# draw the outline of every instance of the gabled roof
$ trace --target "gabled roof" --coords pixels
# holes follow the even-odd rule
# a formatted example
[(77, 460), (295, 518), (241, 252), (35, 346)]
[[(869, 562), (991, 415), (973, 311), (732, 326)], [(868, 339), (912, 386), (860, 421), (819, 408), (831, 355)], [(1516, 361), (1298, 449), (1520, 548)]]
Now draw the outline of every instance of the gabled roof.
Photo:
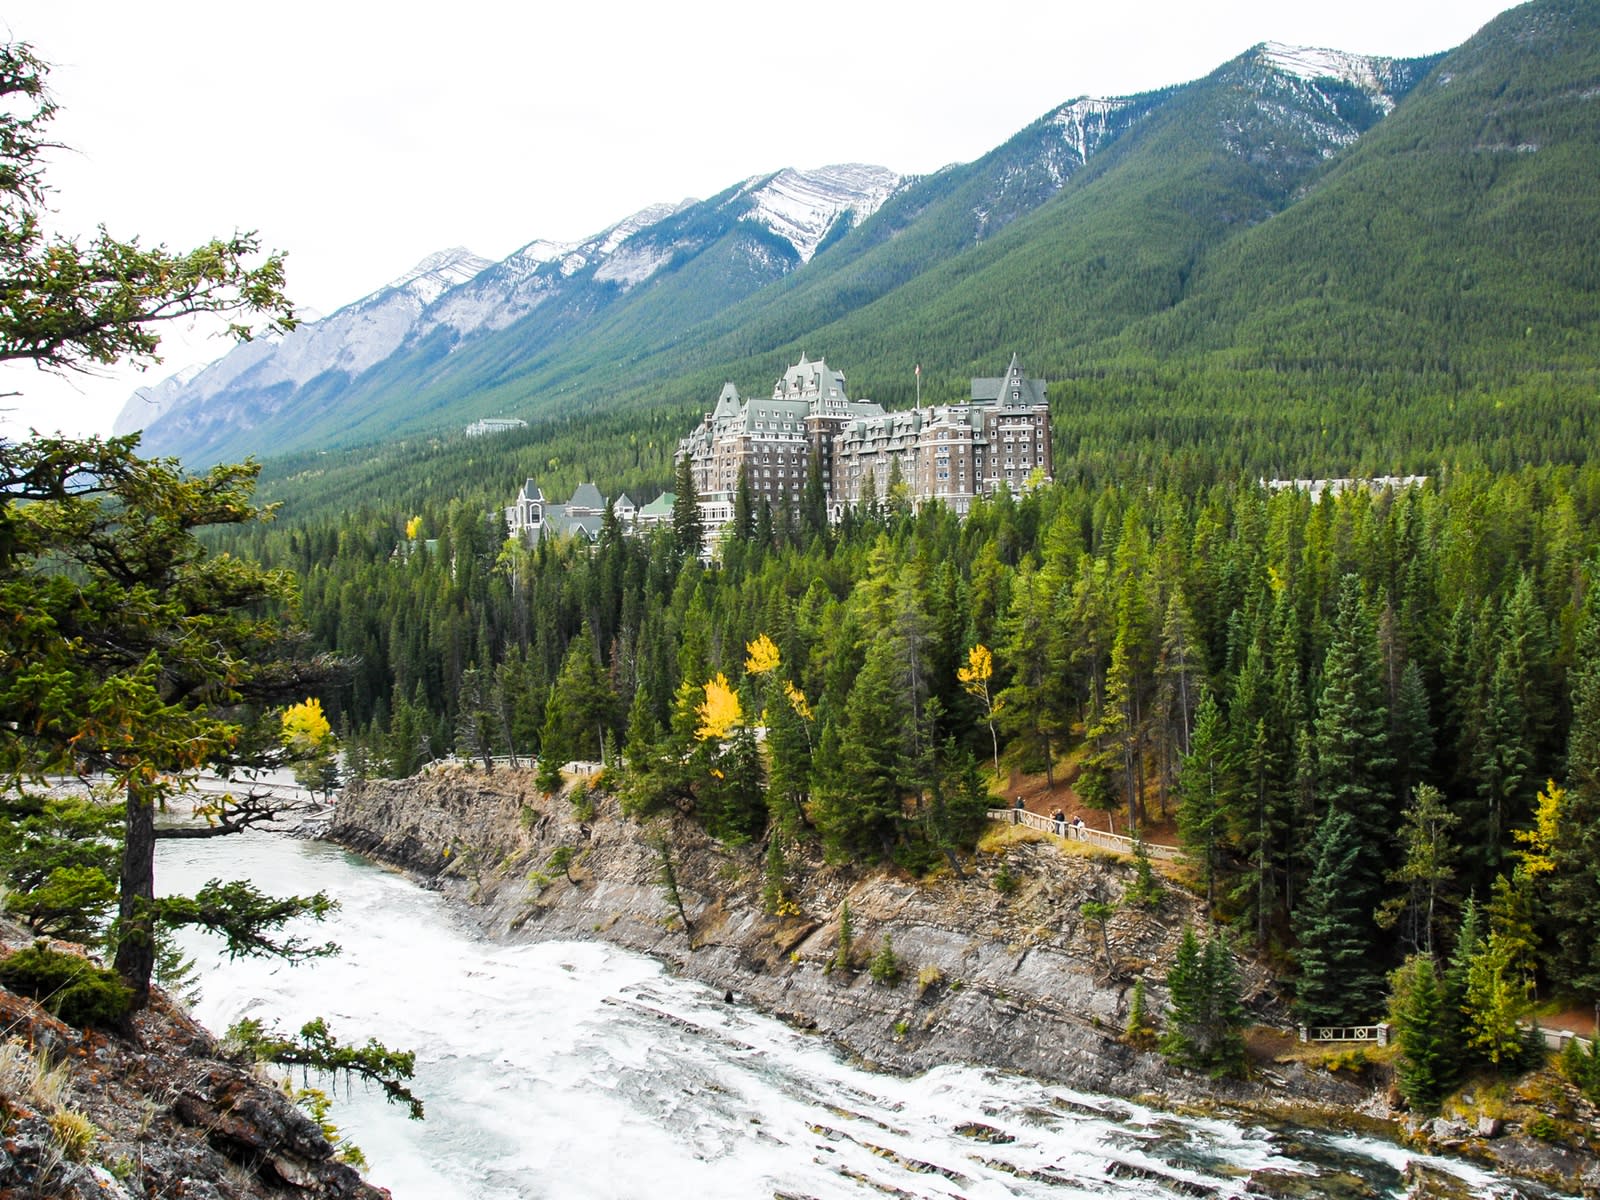
[(620, 512), (633, 509), (637, 509), (637, 506), (626, 493), (621, 493), (614, 502), (614, 511)]
[(1047, 403), (1045, 381), (1029, 379), (1021, 366), (1019, 356), (1014, 353), (1003, 378), (972, 378), (972, 401), (1023, 406), (1041, 405)]
[(566, 505), (567, 511), (580, 510), (593, 510), (598, 514), (605, 510), (605, 499), (593, 482), (586, 482), (579, 485)]
[(742, 402), (735, 384), (730, 381), (725, 383), (712, 414), (714, 420), (734, 418), (739, 415)]
[(648, 518), (670, 516), (676, 501), (676, 495), (672, 492), (665, 492), (639, 509), (638, 515), (642, 518)]
[(518, 502), (526, 501), (543, 502), (542, 493), (533, 478), (527, 478), (517, 498)]
[(571, 514), (559, 508), (554, 511), (546, 511), (545, 532), (556, 536), (581, 535), (591, 542), (597, 539), (601, 530), (602, 516), (595, 514)]
[(812, 395), (841, 402), (847, 399), (844, 372), (830, 369), (824, 360), (810, 361), (802, 352), (799, 362), (787, 370), (775, 383), (772, 399), (800, 399)]

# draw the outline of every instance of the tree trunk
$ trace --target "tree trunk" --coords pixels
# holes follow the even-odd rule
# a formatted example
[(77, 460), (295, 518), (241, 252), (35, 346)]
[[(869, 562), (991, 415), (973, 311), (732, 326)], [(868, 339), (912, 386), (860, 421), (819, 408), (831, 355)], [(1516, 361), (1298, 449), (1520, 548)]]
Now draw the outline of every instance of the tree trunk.
[(114, 969), (133, 990), (132, 1009), (136, 1011), (148, 1006), (155, 959), (153, 911), (155, 836), (153, 804), (130, 781), (127, 791), (124, 846), (121, 859), (119, 911)]

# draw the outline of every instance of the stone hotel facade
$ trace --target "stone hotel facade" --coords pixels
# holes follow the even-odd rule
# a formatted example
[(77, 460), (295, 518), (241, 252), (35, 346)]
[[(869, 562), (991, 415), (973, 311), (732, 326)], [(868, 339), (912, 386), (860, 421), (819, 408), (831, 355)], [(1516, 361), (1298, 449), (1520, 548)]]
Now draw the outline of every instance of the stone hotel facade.
[(874, 496), (883, 497), (896, 467), (914, 505), (937, 499), (963, 515), (976, 497), (993, 495), (1004, 483), (1013, 493), (1051, 477), (1052, 464), (1046, 384), (1027, 376), (1015, 354), (1003, 377), (973, 380), (968, 403), (929, 406), (888, 414), (875, 402), (849, 399), (843, 373), (803, 357), (777, 381), (770, 399), (743, 399), (732, 382), (725, 385), (715, 407), (696, 430), (679, 443), (679, 458), (687, 457), (707, 529), (729, 522), (741, 469), (756, 501), (797, 506), (803, 494), (812, 456), (818, 457), (825, 496), (835, 517), (865, 498), (869, 480)]

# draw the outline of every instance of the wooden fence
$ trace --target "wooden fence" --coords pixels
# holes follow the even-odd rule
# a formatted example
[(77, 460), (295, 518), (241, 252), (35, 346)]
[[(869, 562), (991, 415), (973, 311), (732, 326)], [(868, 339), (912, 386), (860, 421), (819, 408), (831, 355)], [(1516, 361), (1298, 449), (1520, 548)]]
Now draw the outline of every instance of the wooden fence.
[[(989, 809), (987, 815), (990, 820), (1006, 824), (1018, 824), (1067, 839), (1081, 841), (1117, 852), (1133, 855), (1135, 838), (1125, 836), (1053, 819), (1024, 809)], [(1181, 857), (1181, 851), (1175, 847), (1145, 842), (1145, 851), (1152, 859), (1175, 860)]]
[(1382, 1046), (1388, 1046), (1392, 1033), (1392, 1026), (1385, 1022), (1376, 1025), (1344, 1027), (1330, 1026), (1299, 1026), (1299, 1037), (1301, 1042), (1369, 1042)]
[[(468, 757), (453, 755), (424, 763), (418, 771), (429, 771), (448, 768), (452, 769), (463, 768), (471, 770), (482, 766), (482, 757)], [(535, 769), (538, 764), (537, 756), (523, 754), (516, 756), (498, 755), (492, 756), (491, 761), (495, 766)], [(596, 761), (573, 760), (564, 764), (562, 770), (569, 774), (592, 776), (604, 769), (604, 764)]]

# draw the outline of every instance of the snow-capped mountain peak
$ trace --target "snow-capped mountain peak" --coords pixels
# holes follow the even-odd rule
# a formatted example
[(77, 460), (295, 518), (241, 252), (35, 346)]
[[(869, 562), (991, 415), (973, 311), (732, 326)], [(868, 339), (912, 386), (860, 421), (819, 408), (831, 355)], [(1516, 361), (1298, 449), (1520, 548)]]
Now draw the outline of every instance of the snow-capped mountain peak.
[(1100, 98), (1082, 97), (1063, 106), (1050, 117), (1053, 124), (1060, 129), (1065, 143), (1076, 153), (1080, 163), (1087, 161), (1105, 138), (1111, 126), (1110, 119), (1114, 114), (1130, 105), (1133, 100), (1126, 98)]
[(471, 279), (494, 264), (489, 260), (479, 257), (463, 247), (456, 247), (429, 255), (414, 267), (391, 282), (388, 288), (408, 291), (426, 306), (446, 291)]
[(856, 224), (873, 214), (902, 183), (902, 176), (885, 168), (862, 164), (837, 164), (809, 170), (785, 169), (770, 177), (753, 177), (739, 193), (753, 205), (745, 218), (761, 224), (793, 245), (801, 263), (809, 262), (823, 239), (845, 211), (853, 212)]
[(1295, 46), (1269, 41), (1254, 47), (1253, 53), (1262, 64), (1281, 75), (1313, 88), (1321, 81), (1332, 80), (1367, 94), (1375, 105), (1385, 114), (1393, 110), (1392, 75), (1396, 59), (1364, 55), (1324, 48)]

